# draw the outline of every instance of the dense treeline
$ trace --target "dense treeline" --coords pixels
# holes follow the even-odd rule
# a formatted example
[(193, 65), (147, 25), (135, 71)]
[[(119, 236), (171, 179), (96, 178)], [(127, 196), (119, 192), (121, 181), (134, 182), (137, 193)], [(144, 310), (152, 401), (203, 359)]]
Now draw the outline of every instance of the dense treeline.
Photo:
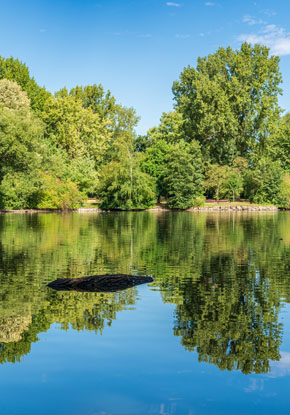
[(282, 92), (280, 86), (279, 57), (270, 56), (268, 47), (244, 43), (239, 50), (219, 48), (216, 53), (198, 59), (196, 68), (188, 66), (173, 85), (175, 105), (174, 111), (162, 115), (159, 126), (150, 129), (146, 136), (137, 136), (135, 130), (138, 120), (135, 110), (118, 104), (110, 91), (105, 91), (101, 85), (77, 86), (69, 91), (65, 87), (53, 95), (38, 85), (30, 75), (26, 65), (13, 58), (0, 58), (0, 207), (8, 209), (33, 208), (75, 208), (83, 204), (89, 196), (98, 198), (101, 209), (142, 209), (152, 206), (162, 197), (166, 199), (170, 207), (183, 209), (195, 205), (201, 205), (207, 197), (235, 199), (241, 197), (256, 203), (272, 203), (285, 206), (290, 206), (290, 114), (283, 115), (278, 103), (278, 97)]

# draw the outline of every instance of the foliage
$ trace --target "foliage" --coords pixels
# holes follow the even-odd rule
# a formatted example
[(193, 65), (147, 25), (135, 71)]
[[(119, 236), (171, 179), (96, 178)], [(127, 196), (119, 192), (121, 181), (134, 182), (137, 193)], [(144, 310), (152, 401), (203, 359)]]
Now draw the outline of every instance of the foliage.
[(39, 200), (37, 204), (37, 208), (44, 209), (58, 209), (62, 210), (73, 209), (79, 208), (85, 200), (84, 195), (80, 193), (76, 183), (72, 182), (70, 179), (64, 180), (59, 179), (46, 174), (42, 174), (40, 191), (39, 192)]
[(213, 192), (215, 199), (219, 199), (226, 196), (228, 189), (228, 184), (231, 174), (231, 168), (228, 166), (223, 166), (216, 164), (214, 164), (209, 167), (205, 173), (205, 189), (209, 191), (209, 192)]
[(107, 127), (107, 122), (100, 119), (99, 114), (94, 114), (91, 110), (83, 108), (81, 101), (77, 100), (73, 97), (67, 95), (63, 97), (57, 96), (57, 99), (52, 98), (47, 101), (45, 111), (42, 115), (42, 118), (46, 124), (46, 133), (50, 140), (58, 146), (66, 151), (70, 158), (89, 157), (93, 159), (97, 169), (102, 162), (108, 147), (108, 143), (110, 139), (110, 134)]
[(22, 172), (34, 170), (38, 167), (41, 161), (41, 157), (38, 152), (41, 140), (43, 139), (44, 128), (42, 123), (32, 114), (28, 113), (25, 111), (12, 111), (3, 107), (0, 111), (0, 180), (7, 171), (17, 171)]
[(21, 87), (23, 91), (26, 91), (31, 102), (31, 108), (38, 113), (43, 112), (44, 104), (51, 94), (42, 87), (39, 86), (34, 79), (35, 78), (30, 77), (29, 71), (26, 65), (20, 62), (19, 60), (12, 57), (6, 59), (0, 56), (0, 79), (7, 79), (15, 82)]
[(124, 131), (131, 132), (138, 122), (139, 118), (133, 108), (128, 108), (116, 103), (116, 99), (112, 96), (110, 91), (105, 92), (103, 86), (94, 84), (83, 87), (81, 86), (77, 86), (69, 91), (65, 88), (56, 93), (56, 97), (61, 98), (66, 98), (68, 95), (81, 102), (83, 108), (88, 109), (99, 116), (102, 121), (107, 123), (108, 127), (113, 134), (113, 138), (117, 138), (120, 132)]
[(282, 93), (279, 87), (281, 80), (281, 75), (279, 71), (279, 58), (275, 56), (270, 56), (268, 47), (257, 45), (252, 46), (244, 42), (239, 50), (219, 48), (216, 52), (198, 60), (196, 69), (189, 66), (181, 73), (179, 81), (174, 82), (173, 91), (176, 102), (176, 109), (183, 115), (185, 133), (188, 138), (198, 140), (204, 149), (209, 149), (213, 161), (222, 164), (232, 164), (233, 160), (238, 156), (246, 157), (257, 148), (263, 148), (272, 126), (279, 117), (278, 94)]
[(193, 205), (191, 206), (196, 207), (200, 207), (204, 206), (206, 201), (206, 197), (204, 196), (197, 196), (193, 201)]
[(177, 143), (183, 140), (186, 141), (186, 138), (184, 130), (183, 125), (184, 124), (182, 114), (176, 111), (173, 111), (168, 113), (163, 113), (160, 120), (160, 124), (158, 127), (154, 127), (148, 130), (148, 137), (152, 142), (156, 141), (163, 140), (168, 143)]
[(243, 189), (243, 182), (239, 174), (237, 173), (231, 173), (227, 183), (228, 188), (232, 193), (232, 198), (234, 203), (236, 197), (240, 197), (239, 196)]
[(239, 197), (240, 194), (243, 190), (243, 175), (245, 170), (245, 166), (243, 158), (238, 158), (234, 163), (233, 167), (214, 164), (210, 165), (206, 171), (205, 176), (205, 188), (210, 195), (212, 194), (216, 199), (232, 197), (234, 202), (235, 197)]
[(281, 185), (280, 196), (280, 205), (283, 207), (290, 207), (290, 177), (289, 173), (288, 173), (284, 175), (283, 180)]
[(40, 183), (37, 176), (33, 174), (29, 174), (21, 172), (16, 172), (12, 173), (7, 173), (1, 182), (0, 187), (0, 205), (2, 209), (20, 209), (33, 208), (37, 207), (39, 200), (39, 193)]
[(2, 209), (27, 209), (31, 208), (50, 209), (59, 209), (63, 210), (70, 209), (77, 209), (84, 201), (84, 195), (79, 192), (77, 185), (70, 180), (62, 180), (40, 171), (27, 174), (21, 172), (9, 173), (5, 175), (0, 185), (0, 204)]
[(75, 88), (71, 89), (69, 93), (66, 89), (61, 90), (56, 94), (63, 97), (68, 94), (76, 99), (81, 101), (84, 109), (91, 109), (93, 113), (97, 113), (102, 119), (107, 119), (111, 115), (115, 108), (116, 102), (115, 98), (112, 96), (110, 91), (105, 92), (103, 87), (100, 83), (99, 85), (93, 84), (95, 85), (89, 85), (84, 87), (80, 86), (76, 86)]
[(166, 192), (168, 196), (168, 203), (169, 207), (181, 209), (185, 209), (193, 205), (195, 199), (203, 193), (203, 166), (201, 153), (199, 144), (197, 142), (193, 142), (189, 145), (181, 142), (172, 147), (171, 151), (166, 155), (166, 168), (164, 174), (164, 181), (166, 188)]
[(258, 203), (268, 203), (275, 204), (279, 205), (281, 200), (281, 188), (283, 176), (283, 172), (281, 165), (279, 161), (273, 161), (264, 157), (253, 162), (254, 164), (252, 168), (248, 170), (245, 176), (245, 187), (246, 195), (251, 202)]
[(271, 144), (269, 150), (268, 148), (269, 155), (272, 159), (279, 160), (284, 171), (290, 172), (290, 113), (285, 114), (279, 121), (277, 127), (271, 137)]
[(147, 148), (141, 161), (141, 167), (144, 172), (148, 174), (156, 180), (156, 190), (158, 198), (161, 196), (166, 196), (167, 188), (165, 182), (166, 168), (167, 164), (167, 160), (169, 153), (173, 151), (172, 146), (167, 144), (165, 140), (160, 139), (155, 141), (153, 145)]
[(103, 167), (100, 177), (100, 185), (98, 194), (100, 199), (100, 207), (104, 209), (119, 209), (123, 210), (132, 209), (145, 209), (153, 206), (156, 198), (155, 191), (155, 184), (153, 179), (147, 174), (141, 171), (140, 164), (138, 157), (133, 151), (133, 141), (131, 137), (125, 136), (117, 140), (115, 144), (115, 159)]
[(25, 91), (22, 91), (21, 87), (15, 82), (4, 79), (0, 79), (0, 107), (2, 106), (9, 109), (16, 110), (29, 110), (30, 106), (30, 101)]

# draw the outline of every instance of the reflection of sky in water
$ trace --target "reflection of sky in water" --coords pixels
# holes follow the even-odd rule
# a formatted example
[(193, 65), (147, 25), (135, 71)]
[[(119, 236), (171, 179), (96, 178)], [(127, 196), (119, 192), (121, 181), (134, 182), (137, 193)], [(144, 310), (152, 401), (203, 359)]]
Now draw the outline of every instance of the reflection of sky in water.
[[(237, 371), (220, 371), (214, 364), (198, 363), (196, 354), (184, 351), (177, 337), (172, 336), (172, 317), (175, 306), (162, 303), (159, 293), (142, 286), (138, 288), (140, 299), (136, 305), (136, 310), (126, 310), (119, 313), (112, 326), (105, 328), (102, 336), (89, 332), (78, 332), (71, 329), (67, 331), (61, 330), (58, 324), (53, 325), (49, 331), (39, 335), (40, 341), (32, 345), (31, 353), (24, 358), (21, 364), (6, 364), (0, 368), (0, 402), (2, 408), (13, 408), (15, 414), (111, 414), (193, 414), (236, 414), (253, 413), (262, 414), (278, 413), (284, 414), (283, 409), (289, 402), (288, 377), (276, 378), (277, 375), (289, 373), (289, 353), (283, 353), (281, 362), (274, 362), (272, 375), (243, 375)], [(17, 390), (17, 401), (14, 397)]]

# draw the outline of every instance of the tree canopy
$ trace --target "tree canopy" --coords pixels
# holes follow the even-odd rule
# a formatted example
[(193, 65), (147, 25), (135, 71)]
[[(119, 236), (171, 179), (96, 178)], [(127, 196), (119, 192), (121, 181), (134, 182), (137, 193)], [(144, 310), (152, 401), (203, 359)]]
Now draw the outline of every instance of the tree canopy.
[[(95, 198), (99, 206), (105, 209), (139, 209), (148, 207), (165, 200), (169, 207), (183, 209), (202, 204), (206, 197), (225, 198), (233, 200), (243, 198), (255, 203), (274, 203), (279, 206), (289, 206), (288, 176), (290, 169), (290, 131), (289, 114), (283, 115), (278, 103), (282, 78), (279, 68), (279, 57), (270, 55), (268, 47), (243, 43), (239, 49), (221, 48), (207, 56), (198, 58), (196, 67), (188, 66), (181, 73), (179, 79), (173, 83), (174, 110), (162, 113), (159, 125), (150, 128), (145, 135), (138, 136), (135, 129), (139, 119), (134, 108), (121, 105), (111, 93), (98, 83), (61, 89), (53, 95), (38, 85), (25, 64), (16, 59), (0, 57), (0, 183), (2, 207), (46, 207), (58, 206), (75, 207), (91, 196)], [(67, 197), (68, 188), (72, 191), (73, 199)], [(26, 189), (22, 196), (20, 188)]]

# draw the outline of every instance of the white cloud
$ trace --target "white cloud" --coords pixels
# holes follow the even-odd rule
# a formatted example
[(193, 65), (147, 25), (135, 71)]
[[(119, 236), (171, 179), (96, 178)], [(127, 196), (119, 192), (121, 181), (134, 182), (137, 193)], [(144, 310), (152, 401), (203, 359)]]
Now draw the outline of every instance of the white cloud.
[(290, 33), (286, 32), (284, 28), (271, 24), (273, 25), (265, 25), (258, 33), (242, 34), (238, 37), (238, 41), (245, 41), (249, 43), (253, 44), (257, 43), (265, 45), (269, 47), (272, 54), (281, 56), (290, 54)]
[(251, 25), (255, 25), (266, 24), (266, 22), (265, 22), (261, 19), (257, 19), (249, 15), (245, 15), (243, 18), (243, 22), (248, 24)]
[(210, 7), (211, 7), (215, 5), (215, 3), (211, 2), (205, 2), (205, 6)]
[(165, 4), (170, 7), (179, 7), (182, 5), (180, 3), (168, 2)]
[(152, 34), (150, 33), (144, 33), (146, 34), (141, 34), (140, 37), (143, 38), (152, 38)]
[(271, 17), (276, 15), (277, 13), (274, 11), (269, 9), (265, 9), (264, 11), (263, 9), (263, 12), (266, 16)]
[(192, 37), (188, 34), (176, 34), (176, 36), (174, 37), (181, 39), (186, 39), (190, 37)]
[(281, 352), (281, 357), (279, 361), (271, 361), (270, 365), (271, 369), (270, 374), (269, 372), (268, 376), (273, 378), (282, 377), (290, 374), (290, 353), (288, 352)]

